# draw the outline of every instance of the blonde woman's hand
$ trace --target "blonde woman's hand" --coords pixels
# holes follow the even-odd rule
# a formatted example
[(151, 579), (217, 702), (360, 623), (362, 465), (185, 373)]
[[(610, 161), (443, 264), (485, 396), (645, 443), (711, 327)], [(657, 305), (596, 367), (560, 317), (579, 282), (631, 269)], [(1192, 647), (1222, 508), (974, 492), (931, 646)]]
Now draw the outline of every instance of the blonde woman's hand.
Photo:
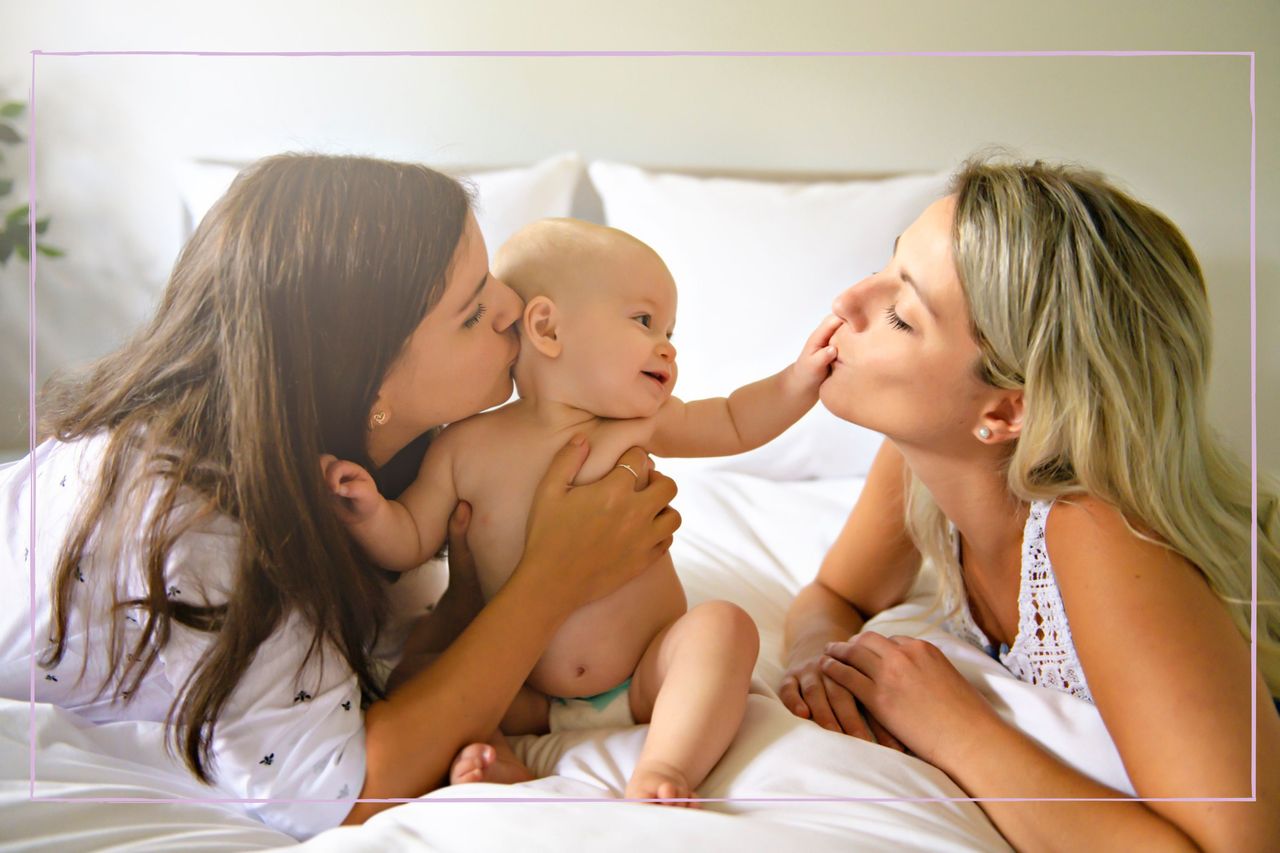
[(378, 491), (371, 474), (361, 466), (353, 462), (341, 460), (330, 454), (323, 454), (320, 459), (324, 481), (334, 499), (335, 508), (340, 520), (349, 527), (359, 525), (375, 515), (385, 501)]
[(821, 653), (803, 657), (791, 664), (785, 672), (779, 690), (779, 697), (786, 708), (798, 717), (812, 720), (825, 729), (876, 743), (901, 751), (903, 746), (877, 719), (859, 707), (853, 692), (824, 673), (822, 665), (825, 655)]
[(936, 646), (924, 640), (903, 636), (888, 637), (866, 630), (846, 642), (829, 644), (820, 664), (821, 672), (850, 692), (921, 759), (940, 767), (947, 751), (951, 766), (963, 762), (967, 749), (983, 749), (982, 732), (986, 723), (1001, 724), (997, 713)]
[(526, 546), (520, 570), (545, 572), (549, 591), (568, 595), (570, 607), (578, 607), (611, 593), (639, 575), (670, 548), (673, 535), (681, 521), (679, 513), (668, 505), (676, 493), (675, 482), (652, 468), (647, 452), (635, 446), (620, 456), (617, 467), (595, 483), (579, 486), (571, 485), (589, 451), (585, 438), (577, 435), (556, 454), (537, 489), (526, 527)]

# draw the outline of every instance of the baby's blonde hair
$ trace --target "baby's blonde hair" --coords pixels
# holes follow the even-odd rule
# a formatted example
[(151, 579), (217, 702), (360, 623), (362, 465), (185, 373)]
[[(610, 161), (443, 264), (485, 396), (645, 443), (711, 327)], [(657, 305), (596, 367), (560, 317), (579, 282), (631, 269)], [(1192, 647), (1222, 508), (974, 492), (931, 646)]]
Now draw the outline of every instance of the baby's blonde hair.
[(527, 301), (542, 294), (556, 301), (586, 282), (586, 270), (599, 269), (601, 264), (616, 261), (619, 253), (628, 249), (641, 251), (661, 263), (660, 259), (651, 247), (622, 230), (574, 218), (546, 218), (531, 223), (522, 228), (502, 245), (494, 258), (493, 273)]
[[(990, 386), (1024, 391), (1025, 409), (1021, 432), (1007, 464), (1007, 488), (1023, 502), (1089, 493), (1115, 506), (1132, 523), (1194, 564), (1228, 608), (1240, 632), (1249, 637), (1252, 513), (1250, 472), (1208, 425), (1204, 405), (1210, 353), (1210, 319), (1206, 288), (1198, 262), (1182, 234), (1166, 217), (1110, 184), (1102, 175), (1073, 166), (995, 161), (983, 157), (965, 163), (952, 182), (956, 200), (952, 245), (980, 355), (975, 369)], [(1273, 695), (1280, 691), (1280, 514), (1274, 481), (1259, 477), (1257, 525), (1258, 664)], [(920, 550), (940, 568), (942, 596), (960, 602), (960, 573), (944, 516), (917, 478), (908, 492), (908, 526)]]

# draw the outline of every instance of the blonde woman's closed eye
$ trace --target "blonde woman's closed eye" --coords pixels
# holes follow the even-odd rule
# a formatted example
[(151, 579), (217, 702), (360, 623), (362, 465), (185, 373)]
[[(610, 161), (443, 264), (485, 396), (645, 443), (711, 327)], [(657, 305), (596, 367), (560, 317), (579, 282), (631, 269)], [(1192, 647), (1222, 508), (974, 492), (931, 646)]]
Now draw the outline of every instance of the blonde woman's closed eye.
[(890, 325), (897, 329), (908, 332), (913, 332), (914, 328), (903, 320), (896, 312), (896, 304), (888, 306), (885, 310), (886, 316)]

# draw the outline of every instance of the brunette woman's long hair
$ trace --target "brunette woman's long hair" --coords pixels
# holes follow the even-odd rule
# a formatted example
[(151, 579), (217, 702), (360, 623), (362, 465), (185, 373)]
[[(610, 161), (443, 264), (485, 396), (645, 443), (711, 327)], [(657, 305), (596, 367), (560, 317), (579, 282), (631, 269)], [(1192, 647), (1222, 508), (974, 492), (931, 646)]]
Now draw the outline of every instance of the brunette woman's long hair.
[[(60, 553), (53, 582), (54, 636), (42, 665), (54, 666), (66, 652), (68, 621), (81, 564), (120, 575), (134, 559), (146, 578), (143, 597), (121, 601), (122, 577), (111, 577), (114, 626), (124, 607), (141, 607), (145, 615), (138, 640), (127, 651), (118, 626), (112, 630), (109, 671), (117, 699), (124, 702), (154, 664), (176, 623), (213, 634), (207, 653), (177, 695), (169, 713), (172, 742), (198, 779), (212, 781), (210, 745), (219, 715), (262, 642), (295, 613), (314, 629), (307, 658), (331, 642), (351, 666), (366, 697), (380, 695), (369, 652), (386, 609), (385, 586), (344, 530), (332, 509), (318, 459), (325, 452), (372, 467), (366, 447), (368, 419), (379, 385), (414, 329), (440, 299), (449, 266), (469, 214), (470, 198), (458, 181), (422, 166), (366, 158), (286, 154), (261, 160), (243, 171), (203, 220), (181, 252), (154, 317), (133, 339), (76, 377), (54, 379), (42, 393), (40, 434), (66, 441), (106, 434), (106, 450), (95, 490), (86, 497)], [(201, 606), (169, 599), (165, 587), (166, 556), (182, 533), (218, 513), (237, 522), (241, 535), (233, 583), (225, 604)]]

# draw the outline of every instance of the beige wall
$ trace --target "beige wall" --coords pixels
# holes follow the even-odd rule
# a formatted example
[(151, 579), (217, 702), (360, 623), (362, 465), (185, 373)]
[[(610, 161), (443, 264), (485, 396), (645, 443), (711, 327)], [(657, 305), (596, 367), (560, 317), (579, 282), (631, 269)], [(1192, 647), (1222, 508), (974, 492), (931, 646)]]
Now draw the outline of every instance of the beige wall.
[[(659, 167), (785, 171), (892, 171), (945, 168), (982, 144), (1002, 143), (1027, 154), (1080, 160), (1115, 175), (1181, 225), (1202, 259), (1210, 283), (1217, 346), (1211, 398), (1214, 420), (1244, 454), (1250, 444), (1249, 245), (1249, 59), (1236, 57), (1093, 58), (793, 57), (760, 58), (245, 58), (45, 56), (37, 59), (38, 184), (43, 210), (56, 218), (48, 239), (69, 251), (67, 258), (38, 267), (38, 377), (114, 346), (151, 308), (180, 240), (175, 167), (187, 157), (248, 158), (290, 147), (371, 153), (443, 164), (517, 164), (562, 151)], [(465, 4), (409, 1), (361, 4), (362, 16), (345, 11), (349, 4), (308, 2), (172, 4), (135, 1), (101, 4), (0, 2), (0, 90), (24, 97), (31, 74), (30, 50), (417, 50), (428, 49), (993, 50), (1166, 49), (1265, 50), (1280, 42), (1280, 4), (1265, 2), (890, 3), (840, 2), (747, 3), (736, 0), (618, 4), (571, 2)], [(1276, 136), (1280, 69), (1273, 49), (1258, 56), (1258, 441), (1264, 467), (1280, 472), (1280, 351), (1273, 334), (1280, 325), (1280, 248), (1276, 247), (1278, 174)], [(27, 322), (25, 270), (12, 264), (0, 274), (0, 447), (25, 443)]]

